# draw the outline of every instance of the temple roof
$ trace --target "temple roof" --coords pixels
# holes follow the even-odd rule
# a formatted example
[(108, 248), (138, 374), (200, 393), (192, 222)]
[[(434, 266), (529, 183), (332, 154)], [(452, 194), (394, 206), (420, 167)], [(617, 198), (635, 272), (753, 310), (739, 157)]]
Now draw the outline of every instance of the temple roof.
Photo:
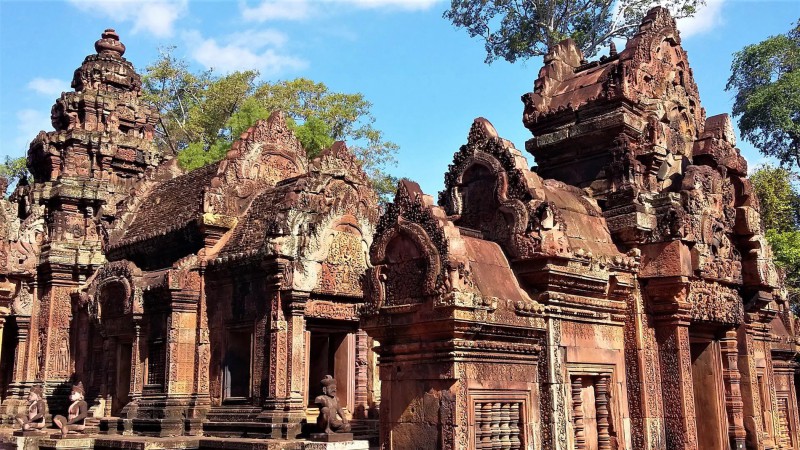
[[(312, 234), (328, 216), (348, 214), (369, 219), (374, 222), (377, 218), (376, 198), (368, 186), (368, 180), (353, 154), (343, 142), (335, 142), (310, 163), (308, 172), (279, 182), (275, 187), (265, 189), (256, 196), (238, 222), (224, 246), (217, 255), (217, 261), (248, 257), (259, 253), (279, 250), (275, 248), (268, 248), (271, 240), (283, 236), (294, 236), (300, 234)], [(291, 245), (284, 245), (279, 251), (295, 252), (295, 257), (301, 249)], [(296, 229), (296, 217), (301, 217), (308, 228), (304, 230)]]
[[(454, 156), (454, 160), (445, 176), (445, 191), (441, 193), (439, 202), (454, 219), (454, 224), (480, 231), (485, 238), (499, 243), (513, 260), (537, 258), (545, 254), (552, 256), (568, 257), (574, 254), (589, 255), (611, 259), (624, 257), (612, 239), (601, 209), (596, 202), (583, 190), (556, 180), (543, 179), (528, 168), (526, 159), (509, 141), (502, 138), (490, 122), (483, 118), (477, 118), (473, 123), (467, 142)], [(514, 213), (502, 218), (495, 213), (499, 210)], [(551, 215), (553, 225), (543, 224), (545, 215)]]
[(142, 201), (131, 223), (126, 229), (120, 241), (116, 246), (127, 245), (173, 231), (199, 219), (203, 212), (203, 201), (205, 188), (209, 185), (217, 172), (220, 163), (214, 163), (175, 178), (156, 185), (146, 196)]
[[(499, 245), (493, 242), (462, 235), (462, 239), (466, 250), (465, 257), (468, 261), (472, 280), (482, 296), (491, 297), (514, 301), (530, 301), (528, 294), (520, 287), (505, 255)], [(504, 280), (502, 283), (497, 280)]]
[(288, 194), (294, 191), (294, 183), (266, 189), (255, 197), (244, 216), (238, 222), (227, 242), (217, 256), (220, 261), (229, 258), (242, 258), (254, 255), (264, 248), (265, 241), (269, 235), (285, 234), (274, 226), (277, 206)]
[(559, 120), (551, 124), (549, 118), (566, 111), (574, 112), (589, 104), (606, 102), (623, 99), (647, 107), (655, 101), (666, 101), (678, 87), (689, 100), (690, 112), (698, 126), (702, 127), (703, 113), (699, 105), (699, 94), (690, 69), (686, 53), (680, 45), (680, 36), (674, 19), (666, 8), (654, 7), (644, 17), (637, 33), (627, 41), (625, 49), (618, 53), (613, 43), (607, 56), (601, 57), (599, 61), (587, 63), (574, 41), (567, 39), (552, 48), (545, 58), (545, 64), (540, 71), (532, 92), (524, 95), (522, 99), (525, 104), (524, 123), (534, 133), (542, 132), (542, 127), (560, 124)]

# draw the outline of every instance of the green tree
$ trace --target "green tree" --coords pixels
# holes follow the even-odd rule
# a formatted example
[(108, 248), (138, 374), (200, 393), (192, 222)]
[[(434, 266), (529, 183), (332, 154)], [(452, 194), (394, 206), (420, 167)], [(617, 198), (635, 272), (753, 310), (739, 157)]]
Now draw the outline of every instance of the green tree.
[(798, 177), (787, 169), (768, 165), (764, 165), (757, 168), (750, 177), (761, 207), (761, 215), (766, 233), (767, 239), (773, 249), (776, 265), (786, 274), (786, 285), (793, 308), (800, 311), (800, 192), (797, 187)]
[(345, 140), (356, 155), (383, 200), (393, 194), (395, 179), (386, 173), (386, 168), (394, 164), (397, 145), (384, 139), (383, 133), (374, 127), (375, 118), (371, 113), (371, 105), (361, 93), (350, 94), (331, 92), (325, 84), (302, 78), (288, 81), (268, 82), (259, 80), (256, 71), (235, 72), (220, 76), (211, 72), (191, 73), (186, 62), (174, 57), (171, 49), (165, 49), (155, 63), (147, 67), (143, 80), (144, 96), (162, 112), (158, 132), (159, 145), (177, 154), (180, 165), (188, 171), (222, 159), (236, 138), (258, 119), (267, 118), (272, 111), (283, 110), (291, 120), (290, 124), (310, 157), (314, 157), (336, 140)]
[(768, 165), (758, 166), (749, 177), (760, 203), (761, 209), (761, 216), (765, 229), (783, 232), (800, 229), (800, 196), (794, 184), (799, 181), (797, 176), (785, 168)]
[[(454, 26), (465, 29), (471, 37), (480, 37), (484, 42), (487, 56), (485, 62), (490, 63), (500, 57), (510, 62), (545, 55), (552, 46), (567, 38), (572, 38), (585, 55), (594, 56), (600, 47), (617, 37), (629, 37), (635, 34), (642, 19), (649, 9), (659, 3), (652, 0), (451, 0), (451, 5), (444, 15)], [(669, 0), (666, 5), (676, 18), (692, 16), (706, 0)]]
[(771, 37), (757, 44), (749, 45), (734, 54), (730, 76), (726, 88), (736, 93), (733, 109), (733, 115), (738, 118), (738, 124), (743, 138), (751, 143), (765, 155), (775, 157), (783, 164), (793, 164), (800, 168), (800, 19), (789, 32)]
[(177, 154), (187, 148), (191, 142), (202, 142), (202, 131), (197, 124), (197, 120), (194, 116), (198, 113), (197, 106), (203, 103), (204, 93), (211, 81), (211, 72), (193, 73), (189, 71), (187, 62), (173, 56), (174, 47), (161, 50), (159, 58), (151, 65), (146, 67), (143, 79), (143, 97), (160, 111), (160, 120), (157, 129), (157, 139), (160, 146), (173, 154)]
[[(19, 181), (24, 178), (28, 178), (29, 173), (27, 169), (27, 161), (25, 156), (13, 158), (6, 156), (5, 161), (0, 166), (0, 177), (4, 177), (8, 183), (8, 187), (12, 187)], [(4, 195), (7, 193), (3, 192), (0, 195)]]
[(800, 230), (785, 232), (777, 232), (773, 230), (767, 230), (767, 239), (773, 249), (776, 265), (785, 273), (785, 283), (790, 303), (797, 314), (800, 314)]
[[(334, 140), (342, 140), (347, 142), (350, 149), (362, 163), (364, 169), (382, 200), (387, 201), (393, 197), (397, 179), (386, 173), (386, 167), (394, 165), (398, 145), (384, 139), (383, 133), (374, 127), (375, 119), (370, 110), (372, 106), (361, 93), (350, 94), (330, 92), (325, 84), (315, 82), (305, 78), (299, 78), (294, 80), (262, 83), (255, 91), (254, 95), (268, 111), (281, 110), (300, 123), (305, 124), (311, 118), (316, 118), (325, 123), (330, 130), (330, 137)], [(317, 132), (321, 129), (312, 121), (310, 126), (315, 128)]]

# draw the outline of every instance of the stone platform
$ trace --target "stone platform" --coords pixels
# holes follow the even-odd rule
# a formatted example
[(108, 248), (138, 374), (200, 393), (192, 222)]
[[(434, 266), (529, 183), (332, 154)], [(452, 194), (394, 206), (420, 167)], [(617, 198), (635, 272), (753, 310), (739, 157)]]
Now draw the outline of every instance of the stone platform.
[(196, 450), (366, 450), (370, 449), (368, 441), (364, 440), (341, 442), (315, 442), (304, 440), (258, 439), (240, 438), (182, 436), (178, 437), (153, 437), (98, 434), (84, 435), (71, 435), (66, 438), (53, 439), (49, 430), (35, 434), (27, 433), (23, 436), (15, 436), (11, 429), (0, 429), (0, 450)]
[(354, 440), (356, 441), (334, 442), (305, 442), (302, 450), (366, 450), (370, 449), (368, 441), (360, 440)]

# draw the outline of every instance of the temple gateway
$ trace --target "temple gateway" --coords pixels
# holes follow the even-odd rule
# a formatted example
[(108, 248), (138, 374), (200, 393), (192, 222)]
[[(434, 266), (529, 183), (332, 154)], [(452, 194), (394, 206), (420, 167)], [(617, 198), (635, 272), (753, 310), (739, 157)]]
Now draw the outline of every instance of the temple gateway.
[[(393, 203), (381, 206), (353, 153), (340, 141), (310, 160), (279, 111), (253, 125), (218, 163), (184, 174), (173, 155), (154, 145), (158, 113), (142, 99), (141, 81), (114, 30), (106, 30), (52, 109), (53, 130), (36, 135), (26, 155), (32, 180), (22, 180), (0, 206), (0, 421), (25, 427), (15, 438), (0, 431), (0, 447), (18, 448), (161, 448), (302, 448), (319, 420), (330, 430), (346, 431), (380, 449), (734, 450), (800, 449), (797, 395), (799, 323), (791, 311), (760, 220), (759, 208), (727, 114), (707, 117), (673, 18), (660, 6), (651, 10), (624, 49), (588, 63), (570, 39), (550, 49), (531, 92), (523, 95), (523, 123), (534, 136), (525, 143), (536, 168), (484, 118), (476, 118), (444, 176), (445, 188), (435, 200), (410, 179), (400, 182)], [(56, 419), (63, 441), (44, 432)]]

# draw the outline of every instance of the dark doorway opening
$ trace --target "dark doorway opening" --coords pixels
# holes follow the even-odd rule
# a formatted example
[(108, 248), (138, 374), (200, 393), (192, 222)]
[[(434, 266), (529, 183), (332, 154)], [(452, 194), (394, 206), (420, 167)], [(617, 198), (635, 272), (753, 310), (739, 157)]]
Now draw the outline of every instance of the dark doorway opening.
[(132, 353), (132, 343), (120, 343), (117, 347), (116, 358), (117, 356), (116, 367), (115, 388), (113, 392), (111, 416), (118, 416), (123, 407), (130, 402), (131, 365)]
[(727, 450), (727, 416), (724, 411), (725, 405), (721, 358), (718, 342), (711, 339), (711, 341), (691, 341), (692, 376), (697, 430), (703, 431), (698, 433), (698, 448), (710, 450)]
[[(0, 360), (0, 392), (4, 401), (8, 394), (8, 388), (13, 378), (14, 366), (18, 341), (18, 331), (15, 318), (11, 318), (11, 320), (7, 320), (3, 331), (2, 344)], [(24, 356), (20, 355), (21, 359)]]
[(245, 401), (251, 397), (252, 387), (251, 379), (252, 367), (252, 331), (249, 329), (229, 329), (227, 334), (226, 351), (223, 363), (223, 400), (228, 402)]
[(307, 405), (312, 408), (316, 407), (315, 400), (317, 396), (322, 395), (322, 387), (320, 381), (327, 375), (333, 376), (337, 383), (337, 391), (336, 396), (341, 406), (351, 411), (355, 386), (355, 334), (349, 330), (317, 327), (312, 326), (307, 335), (308, 368), (307, 385)]

